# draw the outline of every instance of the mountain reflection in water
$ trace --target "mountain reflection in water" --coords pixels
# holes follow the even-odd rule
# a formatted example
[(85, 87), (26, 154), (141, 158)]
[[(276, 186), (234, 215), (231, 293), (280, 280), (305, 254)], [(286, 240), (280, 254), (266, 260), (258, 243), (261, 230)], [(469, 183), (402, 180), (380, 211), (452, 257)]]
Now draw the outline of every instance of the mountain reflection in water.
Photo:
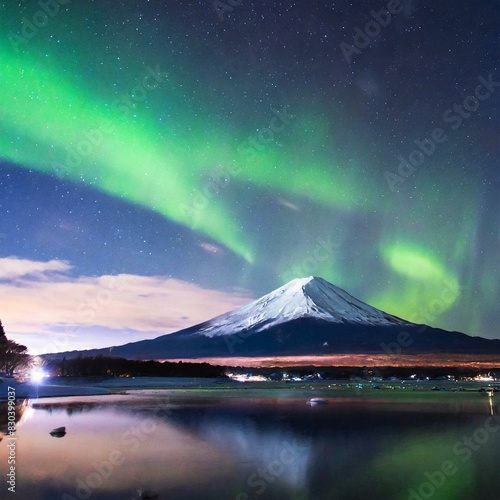
[[(390, 395), (376, 399), (361, 397), (339, 397), (330, 400), (328, 405), (309, 406), (306, 398), (239, 397), (173, 396), (159, 393), (153, 396), (106, 396), (41, 400), (31, 405), (18, 427), (18, 466), (17, 489), (20, 498), (45, 499), (52, 498), (132, 499), (141, 487), (158, 493), (158, 498), (181, 499), (201, 498), (208, 499), (295, 498), (299, 499), (406, 498), (429, 480), (426, 475), (441, 470), (443, 462), (452, 461), (454, 470), (439, 488), (439, 497), (447, 500), (493, 498), (500, 489), (500, 481), (493, 465), (499, 462), (498, 434), (481, 432), (482, 444), (467, 457), (458, 444), (466, 435), (474, 436), (478, 429), (493, 428), (487, 398), (478, 394), (436, 394), (420, 400), (399, 399)], [(50, 429), (65, 426), (67, 433), (62, 439), (52, 439)], [(493, 405), (494, 417), (498, 415), (498, 406)], [(6, 462), (2, 446), (0, 461)]]

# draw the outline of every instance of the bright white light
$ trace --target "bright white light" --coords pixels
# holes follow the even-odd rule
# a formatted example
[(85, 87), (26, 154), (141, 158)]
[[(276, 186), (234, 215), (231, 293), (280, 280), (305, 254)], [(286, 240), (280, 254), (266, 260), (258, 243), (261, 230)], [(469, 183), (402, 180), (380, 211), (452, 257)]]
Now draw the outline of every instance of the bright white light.
[(40, 383), (44, 380), (42, 379), (48, 375), (40, 368), (34, 368), (30, 373), (30, 380), (34, 382), (35, 383)]

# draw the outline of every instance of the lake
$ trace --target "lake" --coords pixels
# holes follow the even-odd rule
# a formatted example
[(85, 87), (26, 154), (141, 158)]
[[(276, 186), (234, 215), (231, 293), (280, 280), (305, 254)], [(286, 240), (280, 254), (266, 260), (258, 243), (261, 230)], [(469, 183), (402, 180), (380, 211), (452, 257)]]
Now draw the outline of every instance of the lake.
[[(16, 427), (16, 499), (134, 499), (147, 489), (159, 499), (245, 500), (254, 499), (333, 499), (414, 500), (430, 498), (448, 500), (468, 499), (498, 500), (500, 490), (500, 420), (497, 402), (500, 397), (471, 392), (354, 389), (341, 387), (263, 389), (245, 385), (240, 389), (216, 389), (134, 390), (125, 395), (85, 396), (31, 400)], [(6, 471), (9, 454), (5, 435), (0, 447), (0, 470)], [(62, 437), (51, 437), (50, 430), (65, 425), (67, 433)], [(328, 403), (312, 406), (306, 403), (313, 397), (324, 397)], [(0, 498), (11, 498), (3, 481)]]

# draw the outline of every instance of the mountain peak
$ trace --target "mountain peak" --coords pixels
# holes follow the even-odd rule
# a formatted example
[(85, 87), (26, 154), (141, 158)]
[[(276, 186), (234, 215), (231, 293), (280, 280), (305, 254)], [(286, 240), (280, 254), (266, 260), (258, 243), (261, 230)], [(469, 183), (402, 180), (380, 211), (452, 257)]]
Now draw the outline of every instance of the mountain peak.
[(343, 323), (381, 325), (407, 324), (406, 322), (368, 305), (352, 296), (344, 290), (319, 277), (310, 276), (302, 278), (296, 278), (270, 293), (246, 305), (217, 317), (205, 323), (201, 329), (204, 335), (209, 336), (223, 335), (252, 327), (255, 331), (262, 331), (285, 322), (301, 318), (310, 318), (335, 323)]
[(280, 288), (292, 288), (303, 287), (308, 284), (312, 282), (319, 281), (324, 281), (323, 279), (318, 277), (312, 276), (307, 276), (309, 277), (296, 278), (281, 286), (283, 287)]
[[(343, 353), (389, 353), (387, 346), (396, 345), (399, 349), (402, 332), (412, 341), (407, 344), (409, 353), (471, 353), (500, 353), (500, 342), (437, 329), (408, 322), (377, 309), (357, 299), (342, 289), (318, 277), (310, 276), (293, 280), (270, 293), (244, 306), (189, 328), (153, 339), (130, 343), (122, 346), (93, 351), (94, 355), (106, 353), (135, 359), (212, 358), (233, 356), (235, 352), (244, 357), (327, 355)], [(78, 351), (66, 354), (78, 355)]]

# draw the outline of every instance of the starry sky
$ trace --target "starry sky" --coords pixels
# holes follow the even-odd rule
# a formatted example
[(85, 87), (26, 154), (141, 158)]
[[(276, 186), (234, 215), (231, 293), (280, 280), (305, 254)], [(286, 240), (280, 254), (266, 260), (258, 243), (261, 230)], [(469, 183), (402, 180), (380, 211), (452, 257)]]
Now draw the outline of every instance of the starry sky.
[(1, 3), (0, 52), (2, 75), (0, 82), (0, 315), (8, 335), (37, 353), (115, 345), (176, 331), (248, 302), (299, 276), (320, 276), (369, 304), (412, 321), (490, 338), (500, 338), (499, 120), (500, 70), (498, 66), (500, 3), (494, 0), (480, 2), (406, 0), (383, 2), (317, 1), (131, 1), (54, 0)]

